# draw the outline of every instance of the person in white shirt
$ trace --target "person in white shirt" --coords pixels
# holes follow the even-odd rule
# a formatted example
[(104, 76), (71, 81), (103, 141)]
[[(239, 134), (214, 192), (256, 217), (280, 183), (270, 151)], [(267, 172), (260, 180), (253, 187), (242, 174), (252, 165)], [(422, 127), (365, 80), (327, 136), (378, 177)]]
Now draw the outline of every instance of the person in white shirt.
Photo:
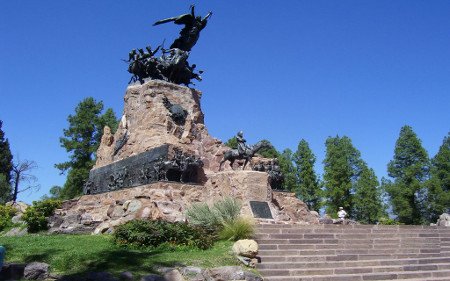
[(347, 215), (347, 212), (342, 208), (344, 207), (339, 207), (338, 215), (339, 219), (343, 221)]

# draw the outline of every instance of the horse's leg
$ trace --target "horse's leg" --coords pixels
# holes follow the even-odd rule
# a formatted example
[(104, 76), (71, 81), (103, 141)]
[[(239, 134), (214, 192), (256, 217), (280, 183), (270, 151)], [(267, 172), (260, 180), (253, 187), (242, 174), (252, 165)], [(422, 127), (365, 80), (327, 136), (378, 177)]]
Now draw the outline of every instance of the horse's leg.
[(249, 158), (245, 158), (245, 160), (242, 170), (244, 170), (249, 160)]
[(223, 167), (224, 162), (226, 162), (226, 159), (224, 159), (220, 162), (219, 171), (223, 170), (222, 169), (222, 165)]
[(234, 171), (233, 166), (235, 159), (234, 158), (229, 160), (230, 162), (230, 166), (232, 169), (232, 171), (233, 169)]

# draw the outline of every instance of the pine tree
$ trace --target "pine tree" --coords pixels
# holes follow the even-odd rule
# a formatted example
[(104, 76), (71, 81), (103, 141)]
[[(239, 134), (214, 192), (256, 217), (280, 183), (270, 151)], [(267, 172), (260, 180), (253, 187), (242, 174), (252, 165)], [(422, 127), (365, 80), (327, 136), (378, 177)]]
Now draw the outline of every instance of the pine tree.
[(373, 169), (369, 169), (365, 163), (362, 166), (362, 170), (360, 175), (358, 179), (355, 184), (355, 192), (353, 201), (354, 203), (354, 208), (353, 212), (355, 220), (367, 224), (373, 224), (378, 221), (379, 218), (385, 215), (385, 208), (382, 202), (381, 196), (380, 185)]
[(12, 168), (12, 161), (13, 157), (11, 153), (8, 139), (5, 138), (5, 135), (2, 129), (3, 122), (0, 119), (0, 203), (8, 201), (11, 198), (12, 190), (10, 185)]
[(296, 172), (295, 168), (293, 164), (293, 152), (289, 149), (285, 149), (280, 155), (279, 153), (278, 159), (279, 165), (284, 177), (284, 183), (283, 185), (284, 189), (294, 192), (298, 189), (298, 186), (296, 177), (295, 172)]
[(352, 193), (354, 190), (354, 184), (360, 175), (361, 169), (361, 165), (360, 152), (355, 148), (353, 146), (350, 139), (345, 136), (341, 138), (338, 136), (334, 137), (329, 137), (326, 141), (326, 156), (324, 162), (324, 191), (327, 199), (326, 208), (327, 215), (328, 214), (335, 217), (339, 207), (343, 207), (351, 218), (353, 215), (353, 198)]
[(96, 102), (92, 97), (88, 97), (78, 104), (75, 110), (75, 115), (68, 115), (69, 128), (64, 130), (64, 137), (60, 138), (61, 146), (65, 148), (67, 152), (71, 153), (69, 161), (54, 165), (63, 172), (68, 171), (66, 182), (63, 187), (60, 194), (62, 198), (72, 198), (82, 193), (83, 186), (87, 179), (90, 171), (95, 162), (95, 153), (99, 146), (104, 126), (108, 125), (112, 130), (118, 126), (118, 121), (112, 109), (108, 109), (102, 116), (103, 102)]
[(435, 222), (442, 213), (450, 211), (450, 133), (444, 138), (443, 143), (440, 147), (438, 152), (432, 160), (431, 162), (430, 179), (427, 184), (428, 190), (427, 206), (428, 208), (428, 221)]
[(297, 151), (294, 153), (293, 157), (296, 167), (296, 176), (298, 184), (297, 196), (306, 203), (309, 209), (318, 211), (321, 206), (321, 191), (319, 181), (314, 170), (314, 165), (316, 159), (308, 144), (306, 140), (303, 139), (299, 142)]
[(238, 147), (238, 145), (237, 141), (236, 136), (235, 136), (231, 138), (224, 143), (224, 145), (225, 145), (232, 149), (237, 149)]
[(400, 131), (400, 135), (396, 142), (394, 153), (394, 159), (389, 162), (388, 167), (388, 175), (394, 180), (385, 183), (385, 189), (389, 196), (394, 213), (400, 222), (408, 224), (417, 224), (424, 223), (426, 218), (425, 211), (425, 195), (424, 182), (428, 179), (430, 162), (426, 150), (422, 147), (421, 142), (410, 126), (403, 126)]

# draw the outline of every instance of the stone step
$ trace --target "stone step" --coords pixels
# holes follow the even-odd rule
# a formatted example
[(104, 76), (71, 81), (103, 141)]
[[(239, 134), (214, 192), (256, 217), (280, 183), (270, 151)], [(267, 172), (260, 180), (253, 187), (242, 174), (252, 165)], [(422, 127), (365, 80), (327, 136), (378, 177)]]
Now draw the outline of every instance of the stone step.
[(260, 246), (259, 255), (262, 262), (256, 266), (266, 280), (298, 280), (313, 281), (336, 280), (391, 280), (400, 279), (428, 281), (441, 280), (450, 280), (450, 228), (421, 226), (384, 226), (362, 225), (325, 225), (311, 226), (289, 225), (259, 225), (255, 237)]
[(325, 275), (296, 276), (270, 276), (264, 277), (264, 281), (345, 281), (386, 280), (408, 280), (435, 281), (450, 280), (450, 270), (435, 270), (425, 271), (405, 271), (383, 272), (369, 273), (347, 274), (341, 274), (337, 275), (333, 274)]
[(398, 259), (376, 260), (348, 261), (339, 261), (331, 262), (333, 261), (321, 262), (288, 262), (290, 263), (282, 262), (266, 262), (257, 264), (257, 269), (291, 269), (310, 268), (345, 267), (368, 266), (375, 266), (398, 265), (416, 265), (439, 264), (450, 264), (450, 257), (445, 258), (437, 257), (438, 258)]
[(374, 255), (376, 254), (368, 255), (330, 255), (326, 256), (322, 255), (310, 255), (306, 256), (290, 255), (260, 256), (262, 263), (267, 262), (316, 262), (339, 261), (349, 261), (370, 260), (374, 260), (405, 259), (428, 258), (437, 258), (441, 257), (443, 258), (450, 257), (450, 254), (437, 254), (433, 253), (431, 254), (394, 254)]
[(441, 239), (446, 243), (450, 237), (450, 233), (414, 233), (410, 232), (400, 233), (329, 233), (306, 233), (290, 231), (289, 232), (283, 232), (266, 233), (259, 233), (253, 237), (262, 239), (273, 238), (293, 238), (300, 239), (298, 238), (307, 239), (334, 239), (338, 238), (343, 239), (345, 238), (350, 239), (365, 239), (369, 238), (374, 239), (383, 239), (394, 238), (398, 239), (413, 238), (420, 238), (424, 239), (431, 238)]
[(333, 245), (346, 244), (357, 245), (364, 244), (375, 244), (380, 245), (384, 244), (415, 245), (421, 245), (425, 246), (435, 244), (440, 244), (442, 240), (433, 238), (425, 239), (405, 238), (407, 239), (311, 239), (293, 238), (289, 238), (280, 238), (254, 239), (260, 244), (323, 244), (335, 244)]
[(272, 276), (292, 276), (325, 275), (332, 275), (355, 274), (361, 274), (387, 272), (399, 272), (422, 271), (450, 270), (450, 262), (445, 264), (433, 264), (411, 265), (396, 265), (374, 266), (366, 266), (344, 267), (334, 267), (312, 268), (307, 268), (273, 269), (259, 269), (259, 272), (265, 276), (269, 277)]
[(288, 225), (290, 224), (282, 225), (264, 225), (260, 224), (255, 227), (259, 230), (274, 229), (290, 229), (309, 230), (328, 229), (346, 231), (350, 229), (354, 231), (374, 230), (383, 231), (441, 231), (443, 232), (448, 231), (448, 227), (426, 226), (420, 226), (416, 225), (412, 226), (404, 225), (399, 226), (377, 225), (326, 225), (328, 224), (320, 225)]
[[(262, 250), (289, 250), (287, 249), (295, 250), (332, 249), (340, 250), (347, 249), (388, 249), (399, 248), (420, 249), (425, 247), (420, 244), (411, 244), (407, 245), (393, 244), (354, 244), (342, 243), (340, 244), (259, 244), (259, 249)], [(438, 249), (445, 250), (448, 248), (442, 247), (436, 243), (434, 244), (427, 244), (426, 247), (428, 249)]]
[(301, 255), (299, 256), (308, 255), (331, 255), (354, 254), (358, 255), (379, 254), (420, 254), (422, 253), (427, 254), (431, 253), (436, 254), (441, 254), (441, 248), (429, 248), (431, 249), (423, 248), (401, 248), (397, 248), (383, 249), (320, 249), (302, 250), (298, 250), (294, 249), (290, 250), (285, 249), (269, 250), (259, 249), (259, 255), (262, 256), (289, 255)]

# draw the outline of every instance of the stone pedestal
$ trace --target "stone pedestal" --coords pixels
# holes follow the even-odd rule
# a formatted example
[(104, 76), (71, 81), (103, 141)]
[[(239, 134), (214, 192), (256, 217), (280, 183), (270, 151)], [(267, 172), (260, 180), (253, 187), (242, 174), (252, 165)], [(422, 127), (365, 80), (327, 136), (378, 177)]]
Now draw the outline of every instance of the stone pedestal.
[[(243, 203), (242, 214), (253, 217), (249, 201), (267, 202), (273, 219), (266, 221), (272, 223), (318, 223), (318, 218), (310, 214), (306, 205), (290, 193), (274, 193), (269, 186), (267, 173), (248, 170), (232, 170), (228, 163), (224, 165), (224, 171), (218, 172), (219, 164), (225, 151), (230, 150), (221, 141), (210, 136), (205, 126), (200, 105), (201, 92), (182, 86), (162, 81), (153, 80), (140, 85), (133, 85), (128, 87), (125, 95), (123, 116), (118, 129), (114, 136), (107, 128), (104, 133), (101, 144), (97, 152), (97, 161), (91, 173), (91, 185), (85, 188), (85, 195), (78, 199), (66, 201), (62, 209), (58, 210), (51, 220), (51, 231), (71, 233), (82, 232), (91, 232), (100, 233), (112, 231), (114, 227), (133, 219), (143, 218), (148, 219), (161, 219), (171, 221), (185, 221), (184, 211), (194, 203), (203, 202), (211, 204), (226, 197), (236, 198)], [(198, 185), (165, 181), (153, 182), (152, 169), (145, 166), (151, 164), (154, 159), (173, 157), (176, 150), (201, 160), (204, 164), (198, 178)], [(167, 105), (167, 101), (185, 113), (184, 121), (180, 122), (173, 118), (173, 113)], [(146, 157), (159, 149), (165, 150), (154, 157)], [(115, 191), (100, 193), (107, 190)], [(265, 159), (259, 158), (259, 163)]]

